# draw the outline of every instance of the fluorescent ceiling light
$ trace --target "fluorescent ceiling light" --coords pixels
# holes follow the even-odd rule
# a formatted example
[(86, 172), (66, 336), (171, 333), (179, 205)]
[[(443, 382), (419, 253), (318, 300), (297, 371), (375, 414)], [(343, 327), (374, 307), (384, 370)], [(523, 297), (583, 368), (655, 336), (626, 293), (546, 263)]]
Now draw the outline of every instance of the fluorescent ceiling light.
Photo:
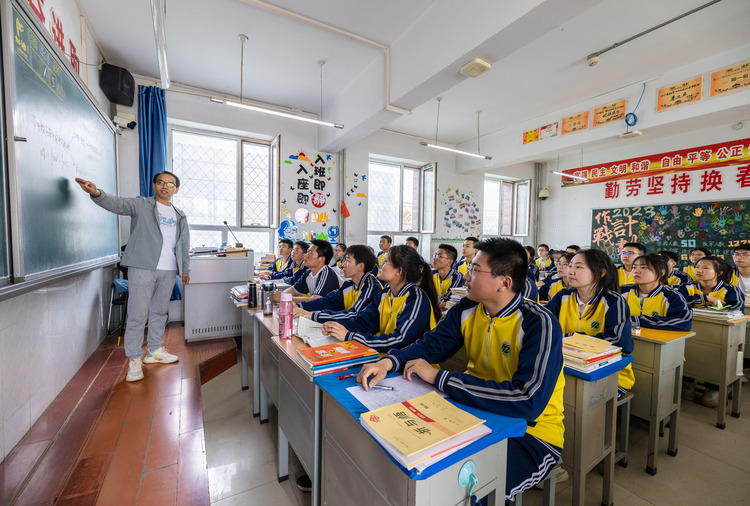
[(343, 129), (344, 125), (340, 124), (316, 119), (285, 112), (279, 111), (272, 109), (223, 99), (212, 97), (210, 97), (211, 102), (224, 104), (230, 106), (268, 114), (296, 120), (308, 122), (320, 125)]
[(487, 160), (491, 160), (493, 158), (490, 156), (484, 155), (470, 152), (456, 149), (422, 141), (419, 143), (424, 146), (451, 152), (464, 155), (473, 157)]
[(560, 175), (566, 177), (587, 181), (588, 181), (588, 178), (583, 177), (564, 173), (555, 171), (552, 171), (553, 174)]
[(151, 0), (151, 8), (158, 62), (160, 71), (161, 89), (168, 89), (171, 84), (167, 55), (167, 47), (165, 21), (165, 8), (162, 0)]

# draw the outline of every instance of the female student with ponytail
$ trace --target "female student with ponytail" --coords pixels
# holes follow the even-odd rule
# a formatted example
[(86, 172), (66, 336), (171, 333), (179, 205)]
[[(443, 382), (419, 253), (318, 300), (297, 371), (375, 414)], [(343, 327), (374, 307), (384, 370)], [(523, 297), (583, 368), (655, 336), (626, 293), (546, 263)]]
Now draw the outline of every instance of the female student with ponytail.
[(347, 317), (324, 323), (322, 329), (324, 334), (331, 335), (342, 341), (355, 340), (382, 352), (395, 348), (399, 349), (410, 344), (435, 327), (440, 317), (437, 296), (430, 267), (413, 248), (405, 245), (391, 246), (386, 255), (378, 278), (389, 285), (381, 294), (379, 299), (368, 305), (358, 314), (347, 315)]
[(665, 330), (690, 330), (692, 321), (692, 311), (683, 295), (679, 293), (677, 288), (668, 287), (669, 269), (666, 257), (660, 254), (649, 253), (636, 258), (632, 265), (632, 274), (635, 284), (622, 286), (620, 291), (627, 302), (631, 313), (631, 324), (641, 327)]
[[(608, 341), (617, 346), (621, 347), (624, 354), (631, 354), (633, 350), (633, 342), (631, 334), (630, 312), (627, 303), (618, 290), (618, 272), (610, 259), (603, 251), (594, 249), (582, 250), (572, 258), (568, 271), (568, 279), (570, 286), (559, 291), (546, 306), (559, 320), (564, 334), (581, 333)], [(619, 372), (618, 388), (618, 397), (624, 395), (635, 383), (632, 367), (629, 365)]]

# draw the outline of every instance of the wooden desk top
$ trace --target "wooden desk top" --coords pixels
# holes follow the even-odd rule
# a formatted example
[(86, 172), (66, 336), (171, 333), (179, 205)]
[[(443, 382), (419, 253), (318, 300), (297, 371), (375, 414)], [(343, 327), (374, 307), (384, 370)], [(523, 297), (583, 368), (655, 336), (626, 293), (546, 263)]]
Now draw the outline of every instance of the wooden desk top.
[(675, 331), (651, 329), (642, 327), (639, 332), (633, 332), (632, 335), (633, 339), (658, 343), (659, 344), (665, 344), (695, 336), (696, 333), (692, 331)]
[(693, 315), (693, 320), (705, 323), (712, 323), (718, 325), (729, 326), (733, 326), (750, 320), (750, 316), (745, 317), (731, 320), (727, 320), (715, 318), (698, 314), (694, 312)]

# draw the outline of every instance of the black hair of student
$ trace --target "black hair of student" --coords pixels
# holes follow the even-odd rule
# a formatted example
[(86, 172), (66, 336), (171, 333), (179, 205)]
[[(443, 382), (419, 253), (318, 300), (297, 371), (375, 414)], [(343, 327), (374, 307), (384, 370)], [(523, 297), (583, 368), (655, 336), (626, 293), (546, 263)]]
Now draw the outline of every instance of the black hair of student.
[(414, 243), (414, 245), (418, 247), (419, 245), (419, 239), (413, 236), (409, 236), (408, 238), (407, 236), (406, 242), (408, 242), (410, 241)]
[(442, 249), (447, 255), (454, 264), (458, 258), (458, 254), (457, 249), (453, 246), (449, 244), (439, 244), (437, 249)]
[(392, 245), (392, 238), (388, 235), (383, 235), (379, 238), (382, 239), (386, 239), (390, 245), (391, 243)]
[(346, 252), (347, 248), (347, 245), (344, 243), (339, 243), (335, 246), (337, 247), (341, 246), (344, 252)]
[(475, 244), (480, 241), (479, 240), (478, 238), (471, 236), (464, 238), (465, 241), (472, 241), (473, 244)]
[[(529, 261), (529, 262), (534, 259), (536, 252), (532, 246), (524, 246), (524, 248), (526, 251), (530, 260)], [(476, 244), (475, 247), (476, 249)]]
[(301, 249), (302, 249), (304, 253), (308, 253), (307, 252), (309, 248), (309, 244), (304, 241), (300, 241), (295, 241), (294, 243), (295, 245), (299, 245)]
[(573, 245), (569, 245), (566, 247), (566, 251), (568, 249), (572, 249), (576, 251), (577, 252), (581, 250), (581, 247), (575, 244), (571, 244)]
[(548, 250), (549, 253), (550, 249), (548, 245), (543, 243), (541, 243), (536, 247), (540, 248), (538, 247), (543, 247)]
[(710, 262), (717, 273), (717, 278), (727, 284), (731, 281), (733, 270), (732, 268), (726, 261), (719, 257), (713, 256), (707, 256), (700, 259), (696, 263), (696, 267), (699, 262)]
[(741, 244), (737, 245), (734, 249), (734, 252), (741, 251), (739, 250), (746, 251), (750, 251), (750, 244), (744, 243), (746, 244)]
[(676, 252), (672, 251), (664, 250), (658, 252), (658, 255), (664, 256), (664, 257), (677, 263), (679, 262), (679, 257)]
[(642, 255), (635, 258), (634, 262), (639, 261), (646, 264), (649, 269), (656, 273), (660, 284), (668, 286), (669, 270), (666, 257), (664, 255), (652, 253), (647, 253), (649, 254)]
[(439, 307), (439, 303), (437, 294), (430, 265), (426, 263), (415, 249), (409, 246), (403, 245), (398, 245), (390, 248), (388, 252), (388, 263), (395, 269), (399, 268), (402, 270), (404, 277), (406, 283), (417, 283), (429, 299), (435, 320), (439, 321), (442, 316)]
[(581, 249), (575, 256), (582, 256), (587, 266), (592, 272), (594, 276), (597, 280), (595, 288), (595, 297), (589, 304), (589, 308), (584, 317), (593, 313), (602, 297), (602, 294), (607, 291), (612, 291), (619, 294), (619, 278), (617, 270), (609, 256), (600, 249)]
[(157, 178), (162, 175), (167, 175), (172, 176), (175, 180), (175, 184), (178, 189), (180, 186), (180, 178), (173, 173), (168, 171), (163, 171), (154, 175), (152, 179), (153, 184), (156, 184)]
[(346, 250), (346, 255), (354, 260), (355, 263), (364, 263), (364, 272), (365, 274), (373, 270), (374, 266), (376, 265), (377, 259), (372, 249), (366, 245), (360, 244), (356, 244), (348, 247)]
[(564, 251), (558, 253), (560, 253), (560, 258), (559, 256), (558, 260), (564, 258), (570, 263), (575, 255), (577, 253), (575, 253)]
[(641, 255), (645, 255), (647, 252), (647, 248), (644, 244), (636, 242), (628, 242), (623, 244), (622, 248), (629, 247), (637, 249), (641, 251)]
[(712, 252), (709, 250), (705, 248), (702, 247), (692, 248), (691, 253), (692, 253), (696, 251), (699, 251), (703, 253), (707, 256), (713, 256)]
[(293, 248), (294, 243), (293, 242), (292, 240), (285, 238), (283, 238), (279, 240), (279, 244), (286, 244), (291, 248), (289, 249)]
[(486, 254), (487, 262), (493, 276), (510, 276), (512, 280), (512, 290), (516, 293), (522, 293), (524, 288), (528, 265), (526, 248), (516, 241), (511, 239), (494, 237), (480, 241), (475, 245), (475, 249)]
[(326, 265), (330, 263), (334, 253), (330, 242), (324, 240), (316, 239), (311, 241), (312, 245), (317, 246), (317, 255), (325, 257), (325, 263)]

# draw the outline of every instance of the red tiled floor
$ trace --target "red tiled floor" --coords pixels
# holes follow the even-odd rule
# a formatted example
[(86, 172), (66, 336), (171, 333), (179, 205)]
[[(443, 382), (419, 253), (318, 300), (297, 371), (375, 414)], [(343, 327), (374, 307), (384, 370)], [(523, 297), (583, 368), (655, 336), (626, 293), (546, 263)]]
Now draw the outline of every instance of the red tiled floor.
[(138, 496), (138, 504), (151, 504), (161, 506), (167, 506), (176, 504), (176, 495), (178, 466), (175, 464), (168, 467), (157, 470), (144, 475)]
[[(201, 376), (199, 364), (207, 371), (231, 366), (236, 355), (234, 339), (220, 339), (188, 344), (184, 342), (184, 327), (170, 324), (165, 335), (170, 349), (181, 357), (178, 364), (144, 366), (145, 380), (133, 383), (125, 382), (127, 360), (122, 347), (115, 347), (116, 337), (108, 337), (66, 387), (25, 437), (26, 444), (19, 444), (0, 465), (0, 504), (5, 504), (13, 498), (28, 475), (28, 483), (19, 495), (18, 504), (30, 505), (71, 504), (81, 505), (98, 504), (152, 504), (209, 505), (209, 496), (200, 394)], [(216, 364), (204, 363), (218, 356)]]
[(173, 396), (169, 397), (162, 397), (157, 399), (145, 466), (145, 471), (151, 471), (177, 463), (179, 447), (180, 409), (180, 396)]

